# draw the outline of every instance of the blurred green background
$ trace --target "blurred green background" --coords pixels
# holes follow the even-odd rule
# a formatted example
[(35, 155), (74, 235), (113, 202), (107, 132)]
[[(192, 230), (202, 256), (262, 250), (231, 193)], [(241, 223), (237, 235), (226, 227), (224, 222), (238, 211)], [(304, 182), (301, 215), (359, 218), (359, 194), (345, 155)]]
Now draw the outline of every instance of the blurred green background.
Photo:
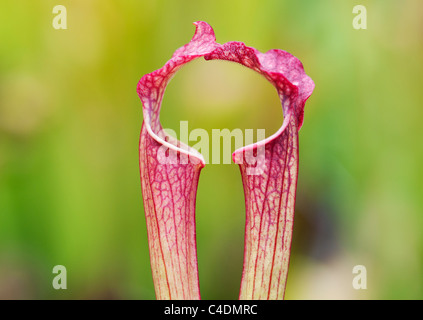
[[(194, 33), (193, 21), (205, 20), (214, 28), (218, 42), (241, 41), (263, 52), (273, 48), (286, 50), (299, 58), (317, 87), (306, 105), (304, 125), (300, 132), (300, 168), (291, 260), (286, 299), (423, 299), (423, 293), (423, 165), (422, 135), (423, 5), (422, 1), (342, 1), (332, 0), (310, 1), (100, 1), (64, 0), (22, 1), (2, 0), (0, 4), (0, 299), (154, 299), (138, 165), (138, 142), (142, 119), (142, 106), (135, 90), (140, 77), (161, 67), (177, 48), (188, 42)], [(251, 71), (234, 64), (200, 59), (184, 67), (171, 82), (165, 95), (161, 116), (164, 127), (179, 131), (179, 121), (188, 120), (190, 129), (266, 128), (266, 136), (273, 134), (282, 123), (282, 113), (276, 93), (268, 82)], [(244, 198), (238, 165), (207, 165), (201, 173), (197, 201), (197, 241), (201, 292), (204, 299), (237, 299), (242, 271), (244, 219)], [(359, 3), (367, 7), (367, 30), (354, 30), (352, 8)], [(364, 265), (367, 269), (367, 290), (355, 290), (352, 286), (354, 265)], [(60, 4), (67, 8), (67, 30), (54, 30), (52, 8)], [(67, 266), (67, 290), (53, 290), (54, 265)]]

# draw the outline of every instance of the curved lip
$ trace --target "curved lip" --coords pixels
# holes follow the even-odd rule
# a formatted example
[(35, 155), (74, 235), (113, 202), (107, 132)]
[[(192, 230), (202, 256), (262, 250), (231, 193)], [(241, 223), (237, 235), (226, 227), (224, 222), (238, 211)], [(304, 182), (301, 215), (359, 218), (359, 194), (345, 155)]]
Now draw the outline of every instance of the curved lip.
[[(248, 47), (244, 43), (232, 41), (221, 44), (216, 43), (213, 30), (205, 21), (198, 21), (193, 23), (196, 27), (195, 33), (191, 41), (182, 47), (176, 50), (170, 60), (166, 62), (162, 68), (155, 71), (142, 77), (138, 84), (138, 89), (145, 76), (154, 74), (156, 72), (168, 67), (171, 62), (176, 62), (176, 59), (183, 57), (189, 57), (188, 61), (182, 63), (177, 66), (177, 70), (191, 61), (200, 57), (211, 56), (218, 50), (234, 44), (242, 46), (245, 49), (252, 50), (258, 69), (245, 65), (244, 66), (255, 71), (263, 76), (265, 74), (282, 76), (287, 83), (298, 95), (297, 106), (303, 107), (314, 88), (314, 82), (305, 73), (301, 62), (293, 55), (285, 51), (277, 49), (272, 49), (263, 53), (252, 47)], [(185, 144), (166, 133), (166, 135), (170, 137), (187, 148), (182, 148), (164, 140), (152, 130), (150, 112), (152, 112), (152, 108), (147, 108), (143, 103), (143, 113), (147, 131), (152, 138), (160, 144), (170, 149), (185, 155), (197, 158), (200, 162), (202, 167), (206, 165), (203, 155), (191, 146)], [(288, 55), (293, 62), (298, 64), (299, 70), (299, 74), (305, 78), (299, 79), (288, 79), (286, 74), (270, 69), (262, 64), (260, 60), (274, 53), (279, 53), (284, 55)], [(234, 162), (235, 155), (259, 146), (265, 145), (280, 136), (287, 127), (292, 117), (297, 115), (291, 107), (284, 116), (284, 120), (281, 127), (273, 134), (263, 140), (242, 147), (236, 150), (232, 154), (232, 158)], [(212, 59), (228, 61), (243, 64), (236, 61), (219, 57)], [(299, 95), (302, 84), (309, 90), (301, 92), (302, 96)], [(208, 51), (201, 48), (201, 45), (209, 46), (213, 48)], [(268, 81), (272, 83), (278, 92), (280, 88), (270, 80), (265, 77)], [(144, 95), (137, 90), (141, 99), (150, 97)], [(173, 76), (172, 73), (164, 88), (167, 86)], [(306, 83), (301, 83), (304, 79), (310, 83), (308, 88)], [(161, 103), (161, 99), (158, 100), (160, 104), (158, 111), (160, 115)], [(201, 43), (203, 35), (206, 39)], [(282, 109), (284, 103), (281, 101)], [(151, 101), (144, 101), (150, 104)], [(209, 42), (211, 38), (214, 42)], [(198, 40), (200, 44), (196, 44)], [(300, 122), (299, 128), (302, 126)], [(164, 89), (162, 95), (164, 95)]]
[[(205, 161), (203, 155), (194, 148), (193, 148), (186, 144), (187, 148), (188, 149), (181, 148), (170, 143), (164, 140), (155, 133), (153, 131), (151, 128), (149, 114), (147, 117), (148, 121), (146, 121), (146, 128), (150, 136), (160, 144), (163, 145), (168, 148), (186, 155), (189, 156), (196, 157), (200, 162), (203, 168), (205, 165)], [(174, 138), (167, 133), (166, 134), (170, 137), (174, 139)], [(183, 144), (183, 143), (178, 140), (179, 144)], [(166, 132), (163, 128), (162, 131)]]
[(233, 162), (235, 162), (235, 158), (237, 154), (245, 152), (245, 151), (253, 149), (257, 147), (258, 148), (262, 146), (264, 146), (278, 137), (282, 134), (289, 124), (290, 121), (292, 116), (292, 112), (289, 112), (285, 118), (284, 116), (284, 120), (281, 127), (273, 134), (270, 136), (264, 139), (251, 144), (247, 145), (235, 150), (232, 154), (232, 158)]

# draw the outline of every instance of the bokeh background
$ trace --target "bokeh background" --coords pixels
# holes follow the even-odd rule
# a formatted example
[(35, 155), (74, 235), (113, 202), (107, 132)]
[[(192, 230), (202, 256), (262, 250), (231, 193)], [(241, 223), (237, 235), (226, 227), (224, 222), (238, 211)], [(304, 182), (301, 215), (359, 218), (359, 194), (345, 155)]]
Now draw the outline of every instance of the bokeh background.
[[(423, 299), (423, 215), (423, 156), (422, 139), (423, 3), (419, 1), (342, 1), (332, 0), (310, 1), (165, 1), (1, 0), (0, 5), (0, 299), (154, 299), (138, 165), (138, 142), (142, 119), (141, 103), (136, 93), (136, 85), (141, 76), (161, 67), (177, 48), (188, 42), (194, 33), (193, 21), (205, 20), (214, 28), (218, 42), (241, 41), (262, 51), (280, 47), (300, 58), (317, 87), (306, 105), (304, 125), (300, 132), (300, 168), (291, 262), (286, 294), (286, 299)], [(268, 137), (280, 127), (283, 118), (278, 98), (272, 86), (252, 71), (227, 62), (198, 60), (184, 67), (169, 84), (164, 100), (161, 117), (164, 127), (179, 131), (179, 121), (188, 120), (190, 129), (265, 128)], [(203, 299), (238, 299), (243, 256), (244, 204), (242, 185), (237, 165), (210, 165), (201, 172), (197, 201), (197, 234), (200, 284)], [(352, 8), (359, 4), (367, 7), (367, 30), (354, 30)], [(352, 286), (354, 265), (364, 265), (367, 269), (367, 290), (355, 290)], [(52, 8), (60, 4), (67, 8), (67, 30), (54, 30)], [(67, 269), (67, 290), (53, 290), (54, 265), (64, 265)]]

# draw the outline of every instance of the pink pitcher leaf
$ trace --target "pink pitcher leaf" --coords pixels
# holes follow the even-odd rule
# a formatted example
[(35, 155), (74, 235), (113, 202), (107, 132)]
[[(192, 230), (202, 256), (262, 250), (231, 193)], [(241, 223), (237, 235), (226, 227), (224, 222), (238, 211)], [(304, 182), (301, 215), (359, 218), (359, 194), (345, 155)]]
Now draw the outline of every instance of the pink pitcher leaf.
[(233, 154), (234, 163), (239, 163), (244, 186), (246, 209), (246, 225), (244, 263), (240, 295), (240, 299), (274, 299), (283, 298), (289, 261), (298, 169), (298, 131), (302, 124), (304, 105), (314, 88), (314, 83), (304, 72), (301, 62), (289, 53), (279, 50), (273, 50), (263, 53), (240, 42), (229, 42), (222, 45), (216, 43), (213, 30), (206, 22), (195, 22), (197, 28), (194, 36), (189, 43), (175, 51), (172, 57), (162, 68), (142, 77), (138, 84), (137, 91), (142, 102), (144, 119), (140, 140), (140, 170), (153, 278), (157, 299), (200, 299), (195, 234), (195, 203), (199, 174), (205, 163), (202, 155), (192, 148), (181, 143), (164, 132), (159, 120), (162, 99), (167, 84), (180, 67), (198, 57), (203, 57), (207, 60), (217, 59), (237, 62), (261, 74), (274, 85), (281, 100), (284, 116), (283, 125), (275, 134), (264, 140), (237, 150)]
[(290, 255), (298, 168), (298, 130), (297, 120), (291, 116), (284, 119), (289, 122), (281, 134), (266, 142), (265, 149), (264, 163), (258, 164), (261, 169), (259, 174), (249, 174), (249, 169), (257, 169), (246, 158), (246, 154), (239, 150), (234, 153), (234, 158), (243, 156), (244, 160), (240, 165), (245, 197), (246, 215), (244, 256), (244, 264), (241, 284), (240, 299), (283, 299)]

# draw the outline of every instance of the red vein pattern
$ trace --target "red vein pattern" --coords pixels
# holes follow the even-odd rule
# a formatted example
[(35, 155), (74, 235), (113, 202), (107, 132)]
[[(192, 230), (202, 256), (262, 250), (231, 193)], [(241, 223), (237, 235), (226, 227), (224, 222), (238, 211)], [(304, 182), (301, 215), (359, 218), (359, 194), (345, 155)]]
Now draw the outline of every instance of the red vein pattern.
[[(157, 299), (200, 299), (197, 262), (195, 228), (195, 205), (197, 185), (200, 171), (203, 166), (201, 163), (175, 164), (161, 164), (161, 160), (158, 154), (160, 144), (150, 137), (144, 124), (141, 131), (140, 148), (140, 165), (142, 188), (147, 226), (151, 263)], [(181, 162), (181, 154), (169, 154), (175, 161)]]
[[(244, 265), (239, 299), (283, 299), (289, 262), (298, 169), (298, 131), (302, 125), (304, 105), (314, 88), (314, 82), (305, 74), (301, 61), (283, 50), (273, 50), (263, 53), (240, 42), (216, 43), (213, 30), (206, 22), (194, 22), (197, 28), (193, 38), (189, 43), (175, 51), (172, 57), (162, 68), (142, 77), (138, 84), (137, 91), (143, 105), (144, 122), (142, 127), (140, 141), (140, 172), (154, 285), (157, 299), (200, 299), (195, 234), (195, 203), (199, 174), (204, 165), (203, 157), (195, 150), (166, 135), (162, 130), (159, 117), (164, 90), (172, 77), (180, 67), (198, 57), (203, 57), (207, 60), (220, 59), (239, 63), (261, 74), (274, 85), (281, 100), (284, 116), (284, 123), (277, 133), (267, 139), (235, 151), (233, 155), (234, 163), (239, 163), (244, 187), (246, 210)], [(262, 147), (265, 154), (258, 155)]]
[(265, 145), (265, 162), (263, 166), (263, 173), (259, 175), (250, 175), (246, 173), (249, 166), (246, 160), (240, 166), (245, 195), (246, 217), (244, 257), (244, 264), (240, 294), (240, 299), (283, 299), (288, 268), (294, 215), (295, 198), (298, 169), (298, 142), (297, 127), (295, 119), (291, 118), (290, 123), (280, 136)]

